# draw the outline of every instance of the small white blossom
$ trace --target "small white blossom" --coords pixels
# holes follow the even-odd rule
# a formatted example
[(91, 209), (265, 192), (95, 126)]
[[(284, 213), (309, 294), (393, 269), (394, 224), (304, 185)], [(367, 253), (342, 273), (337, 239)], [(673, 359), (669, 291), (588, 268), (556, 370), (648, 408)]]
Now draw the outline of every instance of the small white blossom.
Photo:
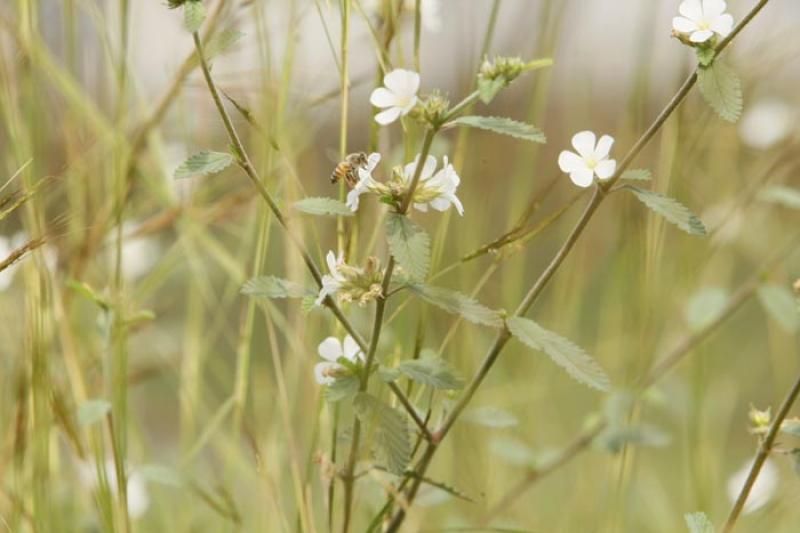
[[(743, 509), (744, 514), (751, 513), (759, 509), (768, 503), (774, 495), (778, 484), (778, 470), (773, 461), (767, 459), (762, 466), (761, 470), (752, 487), (749, 495)], [(735, 473), (730, 478), (727, 485), (727, 490), (729, 498), (732, 503), (736, 501), (746, 481), (753, 463), (753, 461), (748, 461)]]
[(344, 265), (344, 259), (341, 253), (338, 258), (333, 251), (329, 251), (326, 257), (326, 261), (330, 274), (323, 275), (322, 282), (322, 287), (320, 290), (319, 295), (315, 303), (317, 305), (321, 305), (327, 296), (336, 294), (342, 286), (346, 279), (339, 271), (339, 266)]
[(366, 168), (358, 168), (359, 181), (348, 194), (346, 200), (346, 204), (352, 211), (356, 211), (359, 206), (360, 195), (370, 190), (370, 188), (375, 186), (376, 182), (372, 176), (372, 172), (378, 164), (381, 158), (380, 153), (371, 153), (367, 159), (367, 164)]
[(680, 33), (688, 35), (691, 42), (698, 43), (706, 42), (713, 37), (715, 33), (723, 38), (732, 32), (734, 22), (733, 17), (725, 12), (727, 7), (725, 0), (688, 0), (684, 0), (678, 8), (681, 15), (673, 19), (673, 29)]
[(405, 116), (414, 108), (418, 101), (417, 94), (420, 83), (419, 73), (403, 69), (394, 69), (385, 76), (383, 81), (385, 87), (376, 88), (371, 94), (370, 101), (374, 106), (385, 109), (374, 117), (377, 122), (383, 126), (391, 123), (401, 116)]
[(578, 154), (565, 150), (560, 153), (558, 161), (559, 166), (563, 172), (568, 173), (573, 183), (581, 187), (589, 187), (593, 182), (595, 174), (601, 180), (612, 178), (616, 170), (616, 160), (609, 159), (609, 154), (615, 139), (608, 135), (603, 135), (597, 142), (595, 133), (588, 131), (582, 131), (573, 136), (572, 145)]
[(322, 385), (331, 385), (336, 379), (336, 373), (346, 372), (347, 368), (337, 362), (339, 358), (343, 357), (352, 362), (357, 364), (358, 360), (364, 361), (364, 354), (354, 339), (349, 335), (344, 337), (343, 342), (332, 336), (327, 338), (320, 343), (318, 347), (318, 355), (326, 361), (314, 365), (315, 380)]
[[(127, 495), (128, 511), (131, 518), (136, 519), (144, 515), (150, 505), (150, 498), (144, 478), (134, 470), (127, 474)], [(95, 490), (99, 485), (98, 473), (95, 464), (88, 462), (79, 462), (78, 467), (78, 475), (81, 485), (88, 490)], [(108, 460), (103, 465), (104, 474), (111, 494), (116, 496), (118, 486), (114, 461)]]
[[(461, 202), (455, 193), (460, 183), (460, 179), (454, 168), (448, 161), (447, 157), (443, 157), (443, 167), (434, 174), (437, 164), (436, 157), (428, 155), (421, 171), (418, 185), (414, 195), (414, 208), (423, 212), (427, 212), (429, 206), (438, 211), (446, 211), (451, 205), (455, 207), (459, 215), (463, 215), (464, 210)], [(407, 186), (411, 184), (421, 154), (418, 154), (414, 161), (404, 166), (402, 173), (402, 177)]]

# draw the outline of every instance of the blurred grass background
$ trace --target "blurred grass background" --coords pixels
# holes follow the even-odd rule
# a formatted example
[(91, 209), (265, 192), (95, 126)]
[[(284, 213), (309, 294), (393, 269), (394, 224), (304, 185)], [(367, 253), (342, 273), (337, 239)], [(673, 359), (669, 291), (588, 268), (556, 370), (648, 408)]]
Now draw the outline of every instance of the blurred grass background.
[[(311, 375), (319, 340), (339, 332), (330, 316), (318, 310), (306, 315), (295, 302), (258, 305), (238, 293), (243, 281), (262, 272), (306, 280), (301, 261), (236, 168), (213, 177), (174, 182), (172, 172), (185, 157), (203, 148), (223, 150), (228, 141), (191, 57), (191, 37), (181, 29), (181, 17), (157, 1), (11, 0), (0, 7), (0, 182), (2, 199), (32, 195), (0, 221), (0, 262), (27, 243), (34, 249), (0, 274), (0, 522), (10, 531), (89, 531), (108, 528), (112, 504), (92, 491), (94, 463), (113, 455), (107, 420), (81, 426), (76, 413), (88, 399), (106, 399), (125, 415), (114, 431), (127, 431), (127, 462), (146, 492), (145, 510), (131, 522), (136, 531), (237, 531), (326, 530), (326, 488), (334, 414)], [(653, 170), (652, 188), (673, 196), (699, 214), (711, 232), (705, 239), (687, 235), (648, 213), (634, 198), (620, 194), (605, 204), (532, 313), (536, 321), (582, 345), (604, 366), (616, 387), (623, 390), (693, 329), (685, 309), (698, 290), (713, 287), (732, 293), (798, 233), (798, 211), (757, 199), (768, 185), (800, 186), (798, 144), (800, 61), (796, 3), (774, 0), (727, 54), (744, 82), (745, 115), (738, 125), (723, 123), (694, 91), (634, 166)], [(484, 46), (493, 53), (556, 59), (555, 67), (522, 78), (483, 113), (535, 123), (549, 136), (545, 147), (487, 134), (447, 132), (435, 152), (455, 159), (466, 216), (415, 216), (435, 238), (435, 273), (512, 228), (527, 209), (530, 227), (546, 219), (579, 193), (555, 165), (573, 133), (586, 128), (614, 135), (618, 159), (663, 107), (694, 63), (690, 52), (668, 36), (677, 1), (623, 2), (442, 0), (439, 25), (423, 26), (421, 56), (422, 91), (443, 88), (455, 102), (469, 91)], [(754, 297), (661, 382), (635, 415), (670, 435), (668, 446), (632, 448), (614, 455), (596, 446), (533, 486), (491, 524), (528, 531), (680, 531), (684, 513), (702, 509), (718, 522), (729, 510), (728, 480), (754, 453), (757, 439), (748, 433), (748, 406), (776, 406), (800, 371), (796, 328), (769, 317)], [(223, 89), (251, 112), (257, 127), (238, 123), (262, 174), (285, 205), (301, 196), (337, 194), (328, 179), (339, 143), (339, 2), (300, 0), (274, 2), (229, 0), (208, 4), (215, 33), (240, 30), (245, 37), (214, 61), (214, 74)], [(487, 428), (461, 421), (443, 446), (429, 475), (460, 489), (471, 503), (427, 487), (405, 527), (409, 531), (479, 526), (499, 497), (519, 481), (530, 462), (564, 446), (603, 405), (603, 397), (575, 383), (543, 357), (512, 342), (472, 404), (508, 412), (506, 427)], [(551, 226), (525, 243), (463, 263), (436, 282), (469, 293), (489, 270), (495, 269), (476, 296), (488, 306), (511, 309), (545, 266), (589, 198), (586, 193)], [(493, 334), (412, 302), (385, 329), (381, 357), (406, 357), (413, 349), (419, 321), (425, 323), (424, 347), (439, 349), (464, 376), (471, 376)], [(366, 149), (373, 134), (367, 99), (377, 71), (375, 47), (361, 12), (353, 7), (347, 151)], [(789, 457), (778, 456), (778, 489), (765, 507), (741, 519), (741, 531), (795, 531), (799, 519), (798, 480)], [(360, 530), (382, 502), (385, 477), (368, 475), (359, 481), (356, 530)], [(318, 257), (336, 245), (335, 224), (328, 219), (294, 219)], [(413, 67), (413, 13), (403, 12), (390, 53), (395, 65)], [(797, 253), (769, 270), (764, 279), (787, 288), (800, 276)], [(363, 257), (380, 207), (368, 201), (356, 250)], [(381, 131), (380, 152), (402, 161), (399, 130)], [(114, 328), (102, 306), (125, 310), (126, 326)], [(348, 309), (361, 331), (368, 331), (368, 310)], [(115, 259), (117, 216), (123, 221), (119, 272)], [(729, 2), (737, 21), (751, 3)], [(114, 362), (126, 359), (128, 367), (122, 384)], [(76, 286), (90, 286), (103, 306)]]

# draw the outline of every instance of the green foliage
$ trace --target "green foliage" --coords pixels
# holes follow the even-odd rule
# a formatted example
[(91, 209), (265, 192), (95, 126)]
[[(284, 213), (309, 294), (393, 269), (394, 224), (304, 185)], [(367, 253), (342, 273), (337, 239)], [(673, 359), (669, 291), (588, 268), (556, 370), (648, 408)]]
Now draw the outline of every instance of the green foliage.
[(713, 62), (716, 56), (716, 50), (712, 47), (699, 47), (695, 49), (699, 64), (702, 67), (709, 67)]
[(796, 437), (800, 437), (800, 419), (796, 418), (790, 418), (784, 420), (781, 425), (780, 430), (783, 434), (791, 435)]
[(505, 410), (494, 407), (478, 407), (466, 411), (462, 417), (463, 421), (491, 428), (506, 428), (516, 426), (519, 422), (516, 416)]
[(208, 175), (220, 172), (228, 167), (234, 162), (234, 158), (231, 154), (227, 153), (208, 151), (202, 151), (191, 156), (178, 167), (174, 174), (175, 179), (181, 179), (199, 175)]
[(542, 143), (546, 143), (546, 138), (542, 131), (535, 127), (535, 126), (503, 117), (481, 116), (465, 116), (453, 120), (450, 124), (462, 125), (486, 130), (524, 140), (533, 142)]
[(800, 190), (791, 187), (783, 186), (771, 186), (766, 188), (759, 193), (758, 198), (763, 201), (775, 203), (794, 209), (800, 209)]
[(78, 421), (81, 426), (88, 426), (103, 420), (106, 415), (111, 411), (111, 403), (102, 399), (89, 399), (79, 406), (77, 414)]
[(653, 211), (665, 218), (667, 221), (675, 225), (687, 233), (695, 235), (706, 235), (706, 229), (702, 221), (687, 208), (675, 199), (663, 195), (655, 192), (628, 185), (623, 188), (630, 190), (641, 202)]
[(727, 291), (724, 289), (716, 287), (704, 287), (697, 291), (690, 299), (686, 307), (685, 314), (686, 321), (691, 329), (695, 331), (699, 331), (717, 319), (727, 305), (729, 298)]
[(371, 435), (375, 444), (377, 457), (383, 462), (386, 469), (395, 474), (403, 474), (410, 460), (411, 446), (406, 418), (402, 412), (388, 406), (375, 397), (365, 392), (359, 392), (354, 399), (354, 407), (359, 420), (367, 427), (367, 433)]
[(794, 296), (792, 292), (789, 288), (775, 284), (764, 284), (759, 287), (758, 292), (759, 301), (772, 318), (788, 333), (795, 333), (800, 325), (800, 318)]
[(184, 4), (184, 25), (187, 31), (192, 32), (192, 33), (198, 31), (206, 17), (206, 11), (203, 2), (199, 0), (190, 0)]
[(506, 322), (509, 330), (513, 336), (531, 348), (544, 352), (554, 362), (579, 382), (601, 391), (607, 391), (610, 387), (610, 381), (599, 364), (582, 349), (570, 341), (549, 330), (543, 328), (531, 320), (521, 317), (511, 317)]
[(247, 281), (242, 288), (241, 292), (246, 295), (261, 298), (268, 298), (272, 299), (285, 298), (302, 298), (308, 296), (313, 296), (313, 291), (309, 290), (297, 283), (270, 275), (253, 278)]
[(493, 79), (478, 79), (478, 88), (480, 100), (485, 104), (489, 104), (506, 85), (505, 79), (500, 78)]
[(358, 392), (360, 383), (358, 377), (354, 375), (338, 377), (332, 384), (326, 386), (324, 392), (325, 399), (329, 402), (334, 403), (346, 399), (354, 397)]
[(715, 531), (713, 524), (703, 512), (696, 512), (684, 515), (685, 522), (690, 533), (714, 533)]
[(409, 285), (409, 289), (423, 300), (448, 312), (462, 316), (465, 320), (477, 324), (500, 328), (503, 324), (503, 320), (500, 312), (493, 310), (478, 303), (475, 299), (453, 290), (416, 283)]
[(612, 424), (597, 436), (595, 442), (612, 453), (619, 453), (624, 447), (629, 445), (636, 446), (642, 446), (659, 447), (666, 446), (670, 441), (670, 436), (655, 426), (648, 424), (641, 424), (633, 426), (619, 425)]
[(648, 181), (652, 180), (652, 172), (648, 169), (632, 169), (626, 171), (622, 174), (621, 179), (625, 180), (640, 181)]
[(325, 216), (341, 216), (350, 217), (354, 214), (344, 203), (332, 198), (322, 197), (309, 197), (298, 201), (293, 204), (293, 208), (307, 214)]
[(389, 247), (392, 255), (400, 266), (415, 280), (424, 280), (428, 273), (430, 265), (430, 237), (426, 231), (407, 217), (396, 213), (388, 213), (386, 220), (386, 233)]
[(408, 360), (403, 362), (398, 365), (397, 370), (410, 379), (419, 383), (430, 386), (435, 389), (450, 390), (455, 390), (463, 388), (464, 384), (464, 380), (452, 371), (446, 361), (439, 357), (431, 357), (412, 360)]
[(716, 60), (708, 66), (698, 68), (698, 82), (701, 93), (707, 102), (724, 120), (734, 123), (740, 118), (743, 107), (741, 81), (733, 70), (722, 61)]

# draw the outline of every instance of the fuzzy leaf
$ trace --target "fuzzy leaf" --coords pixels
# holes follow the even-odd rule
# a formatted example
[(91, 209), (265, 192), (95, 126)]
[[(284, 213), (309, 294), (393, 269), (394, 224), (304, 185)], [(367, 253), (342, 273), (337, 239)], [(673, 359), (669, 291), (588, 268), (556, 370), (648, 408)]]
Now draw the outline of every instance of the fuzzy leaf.
[(358, 393), (360, 382), (358, 378), (354, 375), (344, 376), (337, 379), (331, 384), (325, 387), (324, 393), (325, 399), (329, 402), (334, 403), (354, 396)]
[(453, 290), (421, 284), (410, 284), (408, 288), (423, 300), (448, 312), (460, 315), (469, 322), (495, 327), (502, 327), (503, 321), (500, 312), (484, 306), (472, 298)]
[(709, 105), (726, 121), (735, 122), (740, 118), (743, 106), (741, 83), (733, 69), (721, 61), (717, 60), (707, 67), (698, 68), (698, 82), (701, 93)]
[(430, 237), (424, 229), (405, 216), (390, 212), (386, 220), (386, 233), (390, 251), (397, 262), (413, 279), (424, 280), (428, 273), (430, 265)]
[(410, 460), (411, 446), (406, 418), (402, 412), (390, 407), (368, 393), (359, 392), (354, 399), (354, 407), (359, 420), (366, 426), (368, 433), (373, 437), (378, 457), (388, 471), (399, 475), (403, 474)]
[(184, 4), (184, 25), (187, 31), (192, 32), (198, 31), (206, 16), (206, 11), (202, 1), (200, 0), (190, 0)]
[(607, 391), (610, 387), (610, 381), (599, 364), (582, 349), (567, 339), (538, 325), (534, 321), (520, 317), (513, 317), (507, 320), (507, 325), (512, 335), (531, 348), (544, 352), (554, 362), (565, 370), (575, 379), (584, 384), (601, 391)]
[(176, 169), (174, 175), (174, 179), (181, 179), (191, 177), (197, 175), (208, 175), (220, 172), (234, 162), (234, 158), (231, 154), (211, 151), (202, 151), (191, 156)]
[(297, 283), (270, 275), (253, 278), (247, 281), (244, 285), (241, 291), (244, 294), (255, 297), (276, 299), (274, 298), (302, 298), (310, 295), (314, 292), (305, 288), (301, 285)]
[(689, 533), (714, 533), (715, 531), (713, 524), (703, 512), (696, 512), (694, 513), (688, 513), (684, 515), (684, 517)]
[(506, 85), (504, 78), (496, 78), (494, 79), (479, 79), (478, 84), (478, 88), (480, 100), (485, 104), (489, 104)]
[(397, 370), (410, 379), (436, 389), (449, 390), (457, 390), (463, 388), (464, 384), (463, 379), (453, 373), (446, 361), (438, 357), (424, 358), (404, 361), (398, 365)]
[(798, 311), (792, 291), (786, 287), (775, 284), (764, 284), (758, 288), (758, 296), (761, 303), (764, 308), (775, 321), (788, 333), (795, 333), (800, 325), (800, 314)]
[(652, 180), (652, 172), (648, 169), (634, 169), (625, 171), (622, 175), (620, 179), (626, 180), (647, 181)]
[(758, 197), (760, 200), (779, 204), (789, 208), (800, 209), (800, 190), (785, 186), (772, 186), (766, 188), (759, 193)]
[(100, 421), (111, 411), (111, 405), (108, 401), (100, 399), (89, 399), (79, 406), (77, 414), (78, 421), (81, 426), (88, 426)]
[(626, 427), (611, 426), (598, 435), (595, 442), (612, 453), (619, 453), (625, 445), (638, 446), (661, 447), (670, 443), (670, 437), (660, 429), (652, 425), (646, 424)]
[(312, 215), (343, 216), (353, 216), (353, 212), (343, 203), (336, 199), (324, 197), (309, 197), (294, 203), (293, 207), (299, 211)]
[(628, 185), (623, 187), (629, 190), (644, 204), (653, 211), (664, 217), (669, 222), (677, 226), (684, 231), (690, 234), (697, 235), (706, 235), (706, 229), (701, 220), (687, 208), (675, 199), (660, 194), (655, 192)]
[(468, 126), (486, 130), (524, 140), (541, 143), (546, 143), (546, 136), (537, 128), (532, 125), (510, 119), (511, 118), (484, 116), (465, 116), (453, 120), (451, 124)]
[(696, 53), (698, 60), (699, 64), (703, 67), (707, 67), (712, 64), (716, 56), (716, 50), (712, 47), (708, 47), (706, 48), (696, 48)]
[(462, 417), (463, 420), (474, 424), (492, 428), (506, 428), (515, 426), (519, 423), (517, 417), (505, 410), (493, 407), (479, 407), (466, 411)]
[(685, 315), (686, 320), (690, 328), (695, 331), (699, 331), (714, 321), (724, 309), (728, 302), (728, 294), (724, 289), (716, 287), (704, 287), (696, 292), (691, 298), (686, 306)]

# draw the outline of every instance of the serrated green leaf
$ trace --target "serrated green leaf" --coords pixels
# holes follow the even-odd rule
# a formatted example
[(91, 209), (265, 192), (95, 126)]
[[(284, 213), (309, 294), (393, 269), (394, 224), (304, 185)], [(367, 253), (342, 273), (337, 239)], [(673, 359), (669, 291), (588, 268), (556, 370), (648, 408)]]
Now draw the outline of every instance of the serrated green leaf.
[(800, 209), (800, 190), (785, 186), (770, 186), (761, 191), (758, 195), (759, 200), (775, 203), (791, 208)]
[(400, 266), (415, 280), (424, 280), (428, 273), (430, 265), (430, 237), (426, 231), (407, 217), (396, 213), (388, 213), (386, 220), (386, 233), (389, 247), (392, 255)]
[(400, 371), (395, 368), (380, 366), (378, 369), (378, 374), (382, 381), (389, 383), (396, 381), (401, 375)]
[(478, 79), (478, 88), (480, 100), (485, 104), (489, 104), (506, 85), (504, 78), (497, 78), (493, 79)]
[(689, 513), (684, 515), (684, 517), (689, 533), (714, 533), (715, 531), (713, 524), (703, 512), (696, 512), (694, 513)]
[(800, 317), (792, 291), (786, 287), (774, 284), (764, 284), (758, 288), (758, 297), (763, 307), (776, 322), (788, 333), (793, 333), (797, 331), (800, 326)]
[(180, 472), (170, 467), (162, 465), (157, 465), (153, 464), (136, 468), (135, 472), (140, 476), (147, 481), (164, 485), (176, 487), (181, 487), (184, 483), (184, 479)]
[(546, 143), (546, 136), (539, 129), (532, 125), (517, 121), (504, 117), (480, 116), (465, 116), (453, 120), (451, 124), (468, 126), (490, 131), (524, 140), (541, 143)]
[(492, 428), (506, 428), (516, 426), (519, 422), (516, 416), (505, 410), (494, 407), (478, 407), (466, 411), (461, 419), (470, 423)]
[(253, 278), (247, 281), (242, 288), (241, 293), (249, 296), (274, 299), (279, 298), (302, 298), (308, 296), (312, 296), (313, 292), (299, 284), (294, 282), (273, 276), (270, 275)]
[(174, 175), (174, 179), (181, 179), (199, 175), (208, 175), (220, 172), (226, 168), (234, 162), (234, 158), (231, 154), (227, 153), (208, 151), (202, 151), (191, 156), (176, 169)]
[(78, 421), (81, 426), (89, 426), (102, 420), (111, 410), (111, 405), (108, 401), (101, 399), (89, 399), (79, 406), (77, 414)]
[(324, 197), (309, 197), (294, 203), (293, 207), (299, 211), (312, 215), (331, 216), (342, 216), (351, 217), (354, 213), (345, 204), (336, 199)]
[(626, 171), (622, 174), (621, 179), (625, 180), (648, 181), (652, 179), (652, 172), (648, 169), (634, 169)]
[(666, 446), (670, 441), (670, 437), (660, 429), (652, 425), (646, 424), (634, 426), (618, 426), (614, 425), (604, 430), (601, 434), (597, 436), (595, 442), (612, 453), (619, 453), (625, 445), (636, 446), (642, 446), (659, 447)]
[(655, 192), (628, 185), (622, 188), (629, 190), (645, 205), (653, 211), (665, 218), (667, 221), (675, 225), (687, 233), (695, 235), (706, 235), (706, 229), (701, 220), (686, 207), (674, 199)]
[(353, 397), (358, 393), (360, 382), (357, 376), (354, 375), (338, 377), (334, 382), (325, 387), (324, 394), (326, 401), (333, 403)]
[(579, 382), (601, 391), (607, 391), (610, 387), (610, 380), (598, 363), (581, 348), (565, 338), (540, 326), (533, 321), (522, 317), (511, 317), (506, 322), (509, 330), (513, 336), (529, 347), (544, 352), (554, 362)]
[(378, 458), (389, 472), (400, 475), (404, 473), (410, 460), (411, 448), (407, 422), (404, 413), (388, 406), (368, 393), (360, 392), (355, 397), (353, 405), (359, 420), (366, 426), (368, 434), (372, 436), (375, 445)]
[(421, 284), (410, 284), (408, 288), (423, 300), (448, 312), (460, 315), (466, 320), (473, 323), (501, 328), (503, 324), (501, 313), (484, 306), (472, 298), (453, 290)]
[(716, 60), (710, 66), (698, 68), (698, 82), (701, 93), (709, 105), (726, 121), (735, 122), (740, 118), (743, 106), (741, 83), (735, 72), (728, 66), (720, 60)]
[(704, 287), (696, 292), (690, 299), (686, 307), (685, 313), (685, 317), (690, 328), (695, 331), (701, 330), (718, 318), (719, 314), (723, 311), (728, 302), (728, 293), (724, 289), (716, 287)]
[(796, 418), (790, 418), (784, 420), (781, 424), (780, 431), (785, 434), (790, 435), (797, 437), (800, 437), (800, 419)]
[(716, 56), (716, 50), (712, 47), (708, 47), (704, 48), (695, 48), (699, 64), (703, 67), (707, 67), (712, 64)]
[(431, 387), (435, 389), (450, 390), (457, 390), (463, 388), (464, 384), (464, 380), (453, 372), (445, 360), (439, 357), (423, 358), (413, 360), (408, 360), (403, 362), (398, 365), (397, 370), (408, 378), (412, 380)]
[(184, 3), (184, 25), (187, 31), (194, 33), (199, 29), (206, 17), (206, 11), (202, 1), (200, 0), (192, 0)]

